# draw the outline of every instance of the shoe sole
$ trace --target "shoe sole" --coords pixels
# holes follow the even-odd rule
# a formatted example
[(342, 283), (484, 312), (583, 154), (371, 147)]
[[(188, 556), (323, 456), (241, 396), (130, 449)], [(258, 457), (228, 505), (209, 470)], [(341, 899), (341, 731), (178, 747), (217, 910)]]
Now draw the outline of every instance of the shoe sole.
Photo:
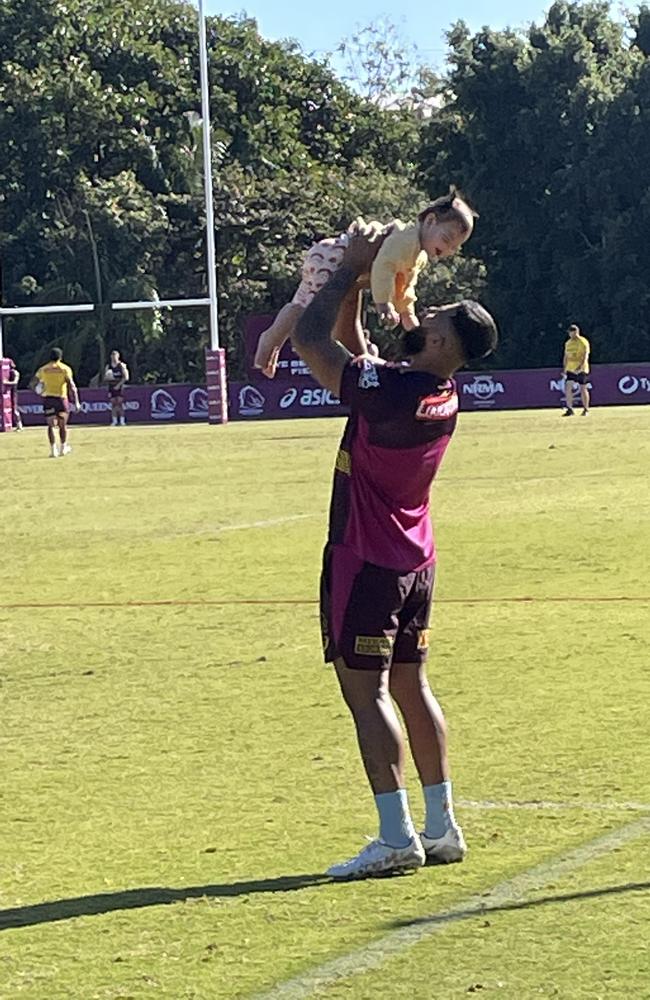
[(427, 866), (444, 865), (464, 862), (466, 855), (465, 853), (456, 853), (438, 852), (436, 853), (427, 854), (425, 863)]
[(335, 875), (326, 873), (333, 881), (340, 882), (345, 882), (356, 881), (373, 878), (387, 878), (407, 876), (415, 873), (427, 863), (425, 862), (421, 864), (396, 867), (379, 871), (370, 871), (345, 875)]

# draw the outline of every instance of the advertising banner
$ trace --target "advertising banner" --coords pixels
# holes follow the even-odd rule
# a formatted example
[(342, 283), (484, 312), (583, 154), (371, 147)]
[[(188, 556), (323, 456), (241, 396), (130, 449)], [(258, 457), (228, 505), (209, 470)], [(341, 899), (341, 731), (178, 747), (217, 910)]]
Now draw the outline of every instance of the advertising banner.
[[(163, 424), (178, 422), (208, 422), (208, 396), (205, 386), (195, 386), (183, 384), (161, 385), (126, 386), (124, 394), (124, 406), (127, 423), (141, 423)], [(71, 414), (71, 423), (84, 425), (95, 424), (111, 424), (111, 410), (106, 389), (88, 389), (80, 388), (79, 392), (82, 409), (80, 413)], [(42, 397), (28, 390), (20, 390), (19, 395), (19, 406), (25, 426), (44, 425)]]
[[(501, 371), (489, 373), (459, 373), (457, 377), (461, 410), (493, 410), (528, 408), (543, 408), (564, 405), (564, 379), (562, 373), (556, 369), (537, 369)], [(592, 406), (650, 403), (650, 363), (625, 365), (602, 365), (594, 366), (590, 375), (589, 384)], [(574, 398), (577, 404), (580, 398), (579, 387), (574, 384)]]
[[(248, 381), (228, 383), (229, 416), (231, 420), (281, 419), (303, 417), (342, 416), (348, 413), (333, 394), (319, 386), (309, 373), (267, 380), (258, 373)], [(546, 369), (461, 373), (457, 376), (461, 411), (480, 411), (559, 407), (564, 406), (564, 381), (559, 371)], [(159, 386), (126, 386), (125, 391), (125, 410), (127, 423), (148, 423), (162, 425), (181, 422), (207, 422), (209, 413), (208, 393), (203, 385), (174, 384)], [(643, 364), (595, 366), (589, 378), (593, 406), (634, 405), (650, 403), (650, 362)], [(110, 403), (105, 389), (80, 389), (82, 412), (71, 416), (71, 422), (77, 424), (110, 424)], [(31, 391), (20, 390), (19, 406), (25, 426), (44, 423), (41, 398)]]
[(231, 420), (333, 416), (346, 415), (348, 411), (332, 393), (318, 385), (310, 374), (294, 377), (290, 382), (286, 379), (257, 379), (244, 383), (229, 382), (229, 411)]

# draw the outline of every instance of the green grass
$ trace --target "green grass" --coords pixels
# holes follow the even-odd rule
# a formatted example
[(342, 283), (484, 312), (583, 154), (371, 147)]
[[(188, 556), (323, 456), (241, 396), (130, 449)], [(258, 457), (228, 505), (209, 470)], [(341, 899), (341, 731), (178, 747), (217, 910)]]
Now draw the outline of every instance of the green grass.
[[(456, 798), (471, 852), (465, 865), (428, 869), (408, 878), (334, 886), (318, 877), (329, 864), (354, 852), (377, 825), (349, 721), (330, 670), (321, 665), (315, 600), (333, 460), (342, 425), (338, 419), (206, 427), (72, 429), (73, 455), (50, 462), (43, 429), (1, 437), (3, 579), (0, 601), (0, 1000), (207, 1000), (251, 997), (388, 934), (402, 922), (432, 915), (639, 817), (615, 803), (650, 803), (649, 699), (650, 408), (595, 409), (588, 420), (561, 421), (556, 411), (464, 415), (432, 495), (440, 559), (430, 674), (450, 722)], [(568, 873), (523, 901), (533, 903), (455, 922), (377, 968), (313, 992), (323, 998), (441, 1000), (477, 994), (502, 998), (649, 998), (650, 834)], [(480, 809), (483, 801), (563, 803), (537, 809)], [(411, 804), (419, 820), (423, 808), (411, 771)]]

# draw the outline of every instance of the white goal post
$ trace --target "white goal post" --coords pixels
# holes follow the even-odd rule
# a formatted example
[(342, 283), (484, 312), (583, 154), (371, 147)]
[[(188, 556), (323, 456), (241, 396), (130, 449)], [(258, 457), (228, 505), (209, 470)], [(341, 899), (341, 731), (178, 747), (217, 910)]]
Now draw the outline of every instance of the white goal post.
[[(203, 0), (198, 1), (200, 73), (204, 169), (204, 192), (206, 223), (206, 245), (208, 292), (208, 298), (197, 298), (136, 301), (111, 303), (111, 310), (118, 311), (183, 307), (207, 307), (209, 312), (210, 349), (206, 368), (210, 409), (210, 423), (226, 423), (225, 398), (225, 358), (219, 344), (216, 260), (212, 175), (207, 42)], [(0, 307), (0, 359), (4, 357), (3, 332), (3, 317), (75, 313), (90, 313), (101, 307), (90, 303), (63, 305)], [(210, 362), (215, 356), (220, 358), (220, 386), (211, 385), (211, 375), (215, 368)], [(221, 399), (219, 405), (213, 404), (213, 397)]]

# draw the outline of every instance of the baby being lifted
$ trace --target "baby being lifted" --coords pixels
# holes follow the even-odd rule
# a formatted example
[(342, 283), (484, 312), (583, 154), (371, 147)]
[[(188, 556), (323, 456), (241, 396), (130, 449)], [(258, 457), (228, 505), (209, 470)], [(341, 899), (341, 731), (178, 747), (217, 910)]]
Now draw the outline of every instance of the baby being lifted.
[[(371, 293), (380, 321), (390, 329), (400, 323), (408, 331), (419, 325), (414, 308), (416, 298), (415, 287), (419, 273), (427, 263), (454, 254), (471, 235), (476, 214), (453, 186), (448, 194), (435, 200), (421, 212), (414, 223), (406, 224), (396, 220), (381, 228), (383, 235), (377, 242), (377, 250), (369, 276)], [(269, 378), (275, 377), (280, 349), (292, 333), (296, 323), (303, 311), (340, 265), (349, 237), (347, 232), (336, 237), (322, 240), (308, 249), (303, 262), (301, 282), (292, 300), (281, 309), (270, 328), (262, 333), (259, 340), (254, 363)], [(363, 349), (364, 340), (358, 323), (352, 341), (344, 345), (356, 355)]]

